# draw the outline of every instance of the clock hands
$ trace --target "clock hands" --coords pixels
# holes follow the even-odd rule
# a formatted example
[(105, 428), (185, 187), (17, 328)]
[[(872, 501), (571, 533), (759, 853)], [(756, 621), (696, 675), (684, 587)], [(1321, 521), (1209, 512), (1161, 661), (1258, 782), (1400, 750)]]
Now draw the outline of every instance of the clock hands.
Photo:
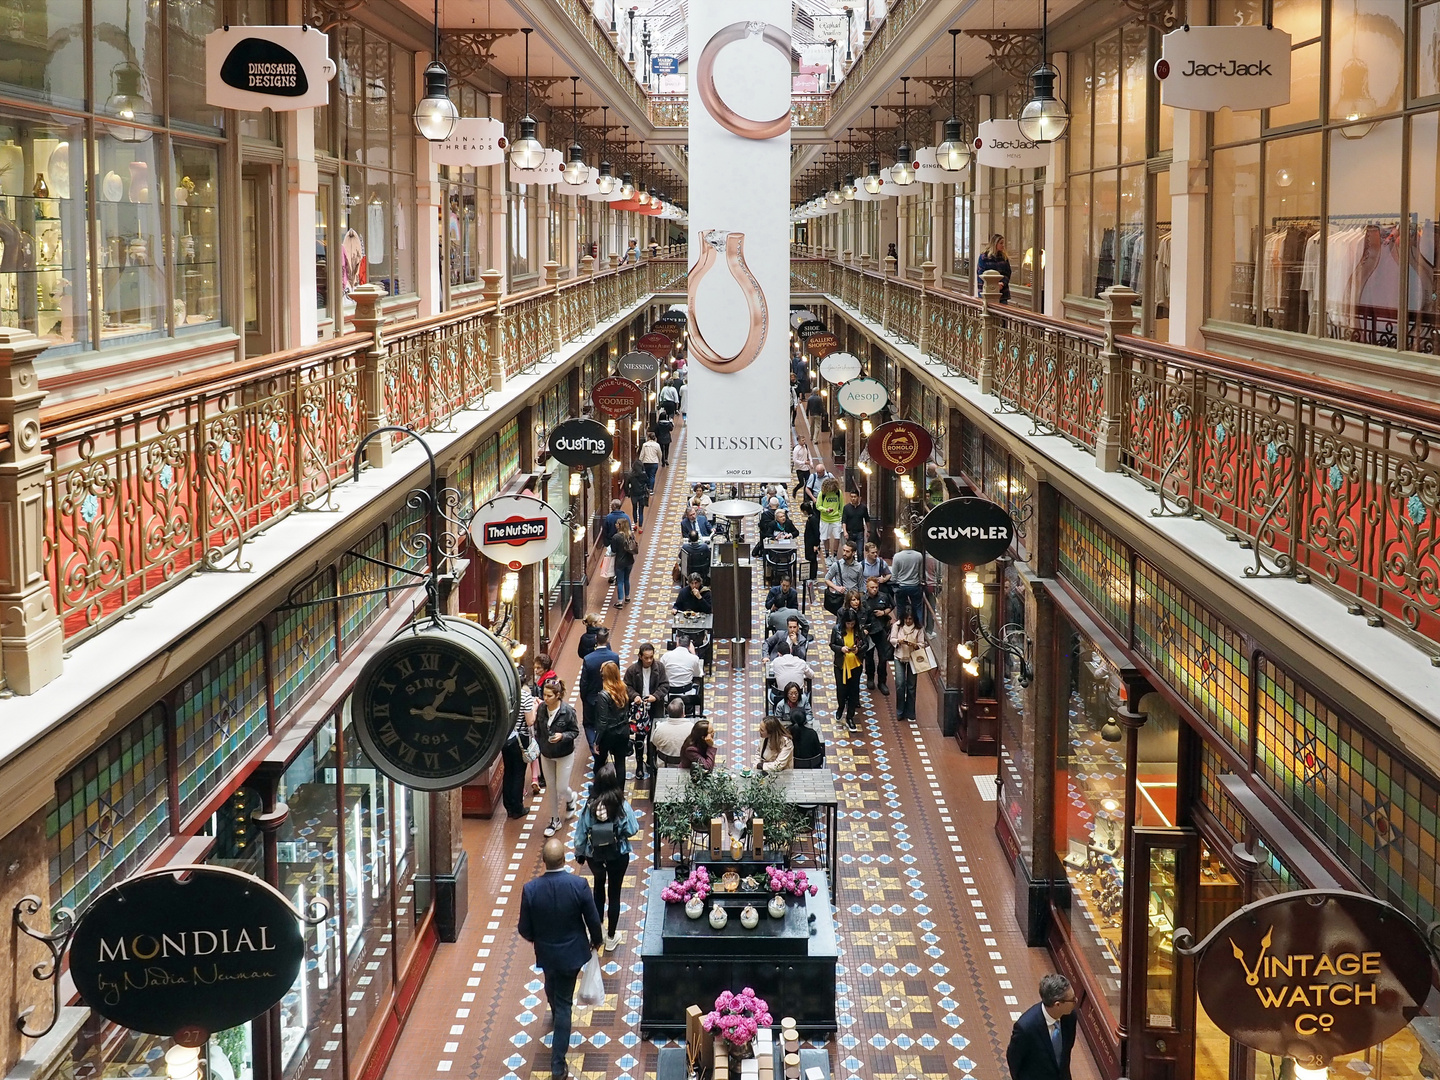
[(478, 717), (464, 714), (445, 712), (437, 712), (431, 705), (423, 708), (411, 708), (411, 715), (418, 716), (425, 720), (454, 720), (466, 722), (474, 722)]
[(440, 684), (440, 691), (430, 705), (431, 710), (438, 709), (444, 700), (456, 688), (456, 677), (452, 677)]
[(439, 708), (449, 694), (455, 690), (457, 680), (454, 675), (451, 678), (439, 684), (439, 691), (433, 701), (428, 705), (421, 708), (411, 708), (411, 715), (419, 716), (426, 720), (432, 720), (437, 718), (454, 719), (459, 718), (468, 720), (470, 717), (462, 717), (457, 714), (438, 713)]

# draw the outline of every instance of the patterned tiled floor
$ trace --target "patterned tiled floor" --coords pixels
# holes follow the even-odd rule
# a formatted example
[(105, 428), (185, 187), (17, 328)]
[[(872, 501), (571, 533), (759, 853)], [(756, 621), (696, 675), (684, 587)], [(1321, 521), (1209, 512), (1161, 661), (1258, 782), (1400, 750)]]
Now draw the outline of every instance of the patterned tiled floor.
[[(835, 730), (828, 649), (810, 655), (817, 672), (817, 716), (841, 790), (836, 918), (842, 950), (837, 987), (840, 1030), (827, 1044), (834, 1076), (850, 1080), (996, 1080), (1005, 1076), (1004, 1051), (1012, 1020), (1034, 1000), (1037, 977), (1049, 968), (1044, 951), (1027, 949), (1013, 915), (1013, 878), (994, 836), (994, 759), (969, 759), (938, 732), (934, 695), (922, 691), (919, 723), (896, 722), (890, 697), (864, 691), (862, 729), (854, 735)], [(441, 947), (388, 1071), (391, 1080), (458, 1074), (472, 1080), (548, 1077), (549, 1016), (531, 948), (515, 932), (520, 888), (538, 872), (543, 824), (536, 798), (528, 818), (465, 823), (471, 870), (469, 916), (458, 943)], [(569, 1058), (572, 1074), (584, 1080), (639, 1080), (653, 1076), (658, 1044), (639, 1036), (641, 887), (650, 865), (649, 802), (639, 793), (634, 800), (643, 832), (626, 881), (620, 950), (607, 956), (605, 1006), (577, 1011)], [(616, 649), (628, 664), (643, 641), (663, 642), (672, 598), (671, 573), (684, 497), (684, 452), (660, 476), (634, 576), (635, 597), (622, 611), (613, 609), (613, 590), (590, 598), (612, 627)], [(707, 701), (722, 759), (748, 764), (754, 757), (763, 690), (760, 663), (753, 648), (747, 669), (732, 672), (723, 648), (718, 648)], [(561, 675), (573, 686), (577, 666), (572, 637), (559, 651)], [(1074, 1080), (1094, 1080), (1090, 1058), (1076, 1053)], [(823, 647), (830, 621), (816, 606), (817, 634)]]

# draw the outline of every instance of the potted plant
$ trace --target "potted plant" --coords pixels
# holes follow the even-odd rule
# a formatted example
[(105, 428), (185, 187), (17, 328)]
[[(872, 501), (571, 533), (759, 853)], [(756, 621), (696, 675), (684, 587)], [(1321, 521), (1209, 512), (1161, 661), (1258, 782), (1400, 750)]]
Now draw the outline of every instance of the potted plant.
[(692, 820), (694, 809), (688, 798), (659, 803), (654, 810), (654, 827), (656, 836), (662, 841), (673, 845), (676, 880), (681, 880), (689, 871), (689, 851), (692, 835)]
[(754, 1056), (754, 1040), (761, 1026), (771, 1026), (773, 1020), (766, 1002), (755, 995), (753, 989), (746, 987), (738, 995), (724, 990), (716, 1000), (713, 1011), (702, 1017), (702, 1026), (718, 1038), (723, 1040), (730, 1057), (732, 1075), (739, 1075), (739, 1061)]
[(772, 850), (784, 852), (787, 858), (791, 846), (808, 818), (805, 810), (788, 800), (775, 784), (770, 783), (768, 774), (758, 774), (749, 778), (741, 795), (741, 799), (755, 817), (763, 820), (766, 846)]

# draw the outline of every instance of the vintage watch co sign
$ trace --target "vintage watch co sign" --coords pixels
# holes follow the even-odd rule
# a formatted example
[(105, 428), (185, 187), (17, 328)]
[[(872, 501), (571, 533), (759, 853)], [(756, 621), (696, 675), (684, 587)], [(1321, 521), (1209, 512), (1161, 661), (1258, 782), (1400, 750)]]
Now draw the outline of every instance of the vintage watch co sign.
[(596, 410), (609, 417), (617, 419), (638, 411), (643, 411), (646, 403), (646, 395), (643, 389), (630, 379), (619, 376), (611, 376), (600, 380), (591, 389), (591, 400)]
[(99, 894), (81, 910), (69, 948), (69, 969), (78, 992), (88, 1007), (121, 1027), (172, 1038), (186, 1046), (201, 1046), (209, 1034), (236, 1027), (264, 1013), (290, 992), (304, 959), (305, 942), (298, 915), (281, 893), (256, 877), (223, 867), (184, 865), (137, 875)]
[(1271, 1057), (1291, 1057), (1304, 1066), (1323, 1069), (1334, 1057), (1357, 1053), (1401, 1031), (1419, 1011), (1431, 988), (1431, 960), (1425, 937), (1419, 928), (1396, 907), (1366, 894), (1315, 890), (1285, 893), (1250, 904), (1225, 919), (1198, 946), (1188, 947), (1188, 931), (1175, 931), (1176, 952), (1199, 955), (1195, 979), (1201, 1003), (1210, 1019), (1233, 1039)]
[(217, 107), (256, 111), (262, 110), (289, 111), (329, 104), (328, 86), (337, 69), (328, 54), (328, 35), (307, 26), (234, 26), (215, 30), (206, 36), (206, 103)]
[(910, 421), (898, 420), (883, 424), (874, 429), (867, 445), (871, 458), (886, 468), (898, 473), (905, 473), (929, 459), (933, 448), (933, 441), (928, 430), (921, 425)]
[(1284, 105), (1290, 101), (1291, 36), (1282, 30), (1256, 26), (1190, 26), (1167, 33), (1162, 40), (1162, 55), (1155, 65), (1155, 74), (1160, 83), (1162, 105), (1211, 113), (1225, 107), (1247, 110)]
[(517, 717), (520, 695), (517, 671), (504, 645), (490, 632), (466, 620), (446, 616), (437, 622), (426, 620), (405, 628), (366, 663), (355, 685), (351, 705), (355, 733), (374, 766), (394, 781), (421, 790), (446, 790), (459, 787), (479, 774), (497, 758)]
[(479, 507), (471, 521), (470, 535), (475, 548), (489, 558), (514, 570), (546, 559), (558, 548), (567, 535), (567, 530), (559, 514), (547, 503), (537, 498), (522, 496), (497, 496)]
[(843, 384), (859, 377), (862, 371), (862, 365), (858, 358), (849, 353), (839, 352), (826, 357), (820, 365), (820, 375), (828, 382), (835, 384)]
[(588, 418), (576, 418), (567, 420), (558, 425), (550, 432), (547, 442), (548, 453), (569, 468), (576, 469), (588, 468), (601, 464), (611, 456), (615, 440), (603, 423)]
[(660, 360), (650, 353), (637, 351), (625, 354), (617, 361), (616, 374), (637, 384), (648, 382), (656, 376), (660, 369)]
[(840, 386), (836, 394), (836, 401), (842, 411), (855, 416), (868, 416), (876, 414), (885, 408), (888, 403), (888, 392), (883, 384), (872, 378), (865, 377), (851, 379)]
[(946, 565), (979, 566), (993, 562), (1005, 554), (1014, 539), (1015, 529), (1011, 516), (999, 505), (986, 499), (963, 497), (945, 501), (934, 507), (923, 519), (917, 531), (917, 547)]

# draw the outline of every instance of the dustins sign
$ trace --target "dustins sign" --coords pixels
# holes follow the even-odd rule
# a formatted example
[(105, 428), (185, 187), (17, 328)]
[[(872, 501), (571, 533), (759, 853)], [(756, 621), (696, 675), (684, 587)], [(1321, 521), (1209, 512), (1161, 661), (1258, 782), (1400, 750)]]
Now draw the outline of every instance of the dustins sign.
[(560, 423), (550, 432), (547, 442), (547, 448), (550, 455), (569, 468), (588, 468), (600, 464), (610, 458), (615, 440), (604, 425), (590, 418), (573, 418)]

